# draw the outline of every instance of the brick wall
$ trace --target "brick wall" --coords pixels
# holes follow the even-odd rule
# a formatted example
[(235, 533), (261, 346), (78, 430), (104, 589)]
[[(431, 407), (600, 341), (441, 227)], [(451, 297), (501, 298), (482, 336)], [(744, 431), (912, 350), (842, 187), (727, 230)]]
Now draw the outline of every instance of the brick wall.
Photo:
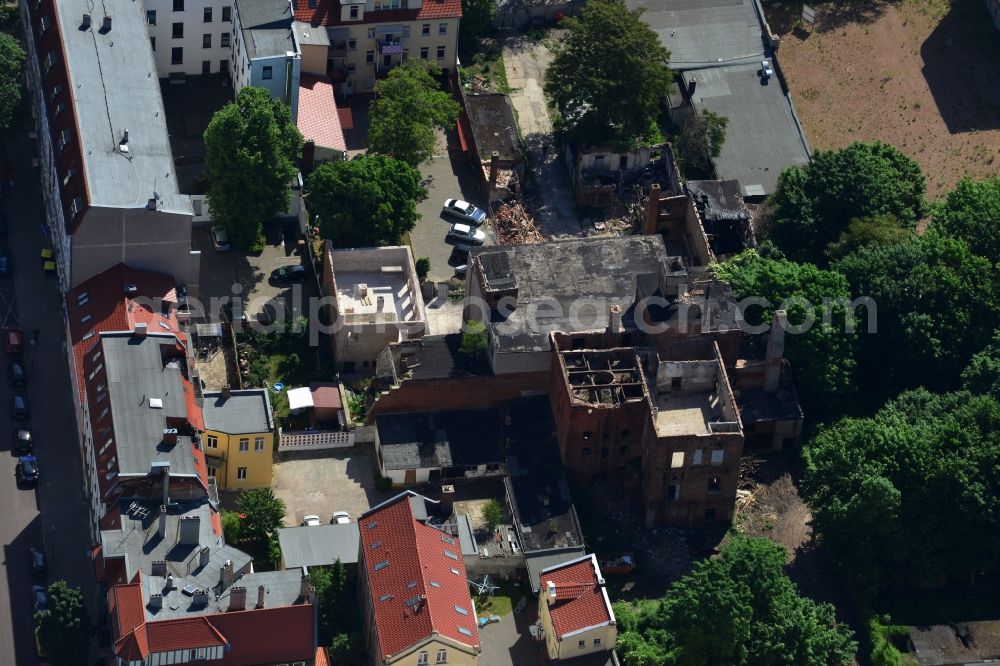
[(453, 410), (488, 408), (528, 395), (549, 392), (549, 372), (535, 373), (517, 373), (428, 380), (405, 380), (398, 386), (380, 395), (369, 412), (369, 419), (379, 414), (400, 412)]

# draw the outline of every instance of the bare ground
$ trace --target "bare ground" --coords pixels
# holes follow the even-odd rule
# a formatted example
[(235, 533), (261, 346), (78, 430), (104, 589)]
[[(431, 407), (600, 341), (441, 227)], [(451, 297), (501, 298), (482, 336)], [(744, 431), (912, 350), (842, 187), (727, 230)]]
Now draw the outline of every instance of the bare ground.
[(918, 161), (927, 179), (928, 198), (941, 198), (964, 175), (978, 178), (1000, 176), (1000, 85), (1000, 33), (995, 29), (982, 0), (875, 0), (870, 2), (822, 0), (813, 4), (818, 20), (814, 28), (804, 30), (797, 22), (800, 4), (764, 0), (771, 29), (780, 36), (779, 62), (786, 76), (796, 108), (813, 149), (837, 149), (857, 140), (890, 142)]

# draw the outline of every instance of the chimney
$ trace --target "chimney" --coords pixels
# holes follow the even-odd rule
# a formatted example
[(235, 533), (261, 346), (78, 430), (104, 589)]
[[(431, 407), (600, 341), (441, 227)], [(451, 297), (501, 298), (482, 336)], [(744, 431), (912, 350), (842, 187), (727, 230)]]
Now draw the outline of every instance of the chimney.
[(775, 313), (768, 341), (765, 359), (765, 376), (764, 387), (765, 391), (773, 393), (778, 389), (782, 366), (785, 343), (785, 329), (787, 325), (787, 313), (783, 310), (779, 310)]
[(376, 312), (382, 312), (384, 309), (384, 297), (378, 296), (376, 300)]
[(607, 332), (611, 343), (615, 336), (620, 335), (624, 330), (622, 319), (621, 307), (616, 304), (610, 305), (609, 312), (608, 327)]
[(156, 211), (158, 206), (156, 198), (148, 198), (146, 209), (152, 211)]
[(189, 516), (180, 518), (178, 540), (178, 545), (184, 545), (195, 546), (199, 544), (200, 540), (200, 516)]
[(171, 591), (173, 589), (174, 577), (169, 573), (166, 577), (164, 588), (164, 591), (167, 592)]
[(655, 234), (657, 231), (660, 208), (660, 194), (661, 190), (659, 184), (653, 183), (650, 188), (650, 193), (645, 205), (644, 216), (644, 228), (643, 233), (649, 235)]
[(163, 601), (162, 595), (154, 593), (149, 596), (148, 608), (152, 611), (156, 611), (162, 609)]
[(205, 567), (209, 563), (210, 555), (210, 549), (206, 546), (200, 549), (199, 554), (199, 569)]
[(161, 539), (165, 538), (166, 533), (167, 513), (167, 509), (165, 505), (161, 505), (160, 508), (158, 531), (158, 534)]
[(553, 605), (556, 599), (556, 587), (553, 581), (546, 581), (546, 590), (548, 599), (547, 600), (549, 606)]
[(147, 324), (144, 322), (138, 322), (134, 325), (133, 334), (135, 338), (145, 338), (147, 333)]
[(441, 489), (440, 504), (441, 513), (444, 518), (450, 517), (453, 511), (453, 507), (455, 496), (455, 486), (450, 484), (448, 485), (442, 485)]
[(232, 560), (226, 560), (220, 571), (220, 581), (223, 589), (231, 587), (235, 581), (234, 574), (234, 569)]
[(688, 79), (688, 92), (689, 96), (693, 96), (695, 92), (697, 83), (697, 78), (693, 76)]
[[(170, 470), (170, 465), (168, 461), (157, 461), (153, 463), (153, 468), (158, 468), (162, 476), (162, 490), (161, 513), (165, 512), (165, 507), (169, 506), (169, 492)], [(165, 534), (161, 534), (161, 536), (165, 536)]]
[(157, 560), (152, 562), (151, 567), (151, 576), (167, 576), (167, 568), (165, 560)]
[(302, 149), (302, 157), (301, 168), (304, 174), (308, 174), (314, 169), (315, 159), (315, 140), (308, 140), (303, 142)]
[(202, 607), (207, 605), (208, 598), (208, 594), (207, 590), (202, 589), (198, 589), (193, 592), (192, 598), (192, 607)]
[(83, 30), (88, 30), (91, 26), (91, 15), (88, 13), (84, 13), (82, 17), (82, 21), (81, 28)]
[(306, 567), (302, 567), (302, 575), (300, 581), (300, 597), (303, 601), (307, 601), (311, 599), (310, 592), (312, 589), (310, 576)]
[(228, 610), (231, 611), (241, 611), (246, 609), (246, 588), (241, 586), (235, 586), (230, 589), (230, 598)]
[[(112, 26), (112, 17), (109, 15), (105, 15), (103, 19), (101, 30), (102, 33), (106, 33), (110, 31)], [(126, 133), (126, 137), (125, 142), (127, 142), (127, 130)]]
[(178, 428), (164, 428), (162, 432), (163, 435), (162, 440), (163, 444), (167, 446), (171, 446), (176, 445), (178, 436)]
[(492, 151), (491, 155), (489, 173), (489, 192), (491, 193), (495, 191), (499, 173), (499, 155), (498, 151)]
[(257, 594), (257, 599), (256, 608), (264, 608), (265, 591), (265, 587), (262, 585), (258, 585)]
[(231, 388), (229, 384), (227, 384), (222, 387), (221, 392), (221, 396), (224, 400), (228, 400), (231, 396)]

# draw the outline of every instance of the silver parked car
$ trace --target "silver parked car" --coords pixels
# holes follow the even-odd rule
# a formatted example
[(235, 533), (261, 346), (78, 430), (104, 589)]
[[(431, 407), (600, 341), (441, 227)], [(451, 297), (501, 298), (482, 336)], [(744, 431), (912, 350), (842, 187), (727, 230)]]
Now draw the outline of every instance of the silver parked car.
[(457, 218), (467, 224), (474, 226), (481, 226), (486, 219), (486, 212), (465, 201), (454, 199), (449, 199), (444, 202), (442, 213), (445, 215)]
[(483, 244), (486, 238), (485, 232), (480, 229), (474, 228), (466, 224), (457, 223), (453, 224), (446, 237), (446, 242), (457, 244), (476, 246)]

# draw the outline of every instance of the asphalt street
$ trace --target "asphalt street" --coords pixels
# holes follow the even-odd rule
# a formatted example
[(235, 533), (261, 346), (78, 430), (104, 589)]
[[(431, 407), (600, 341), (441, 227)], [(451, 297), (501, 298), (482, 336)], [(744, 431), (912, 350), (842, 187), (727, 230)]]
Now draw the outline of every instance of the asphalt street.
[[(30, 163), (35, 150), (34, 141), (25, 136), (5, 142), (3, 149), (16, 166), (14, 187), (0, 201), (7, 218), (7, 234), (0, 238), (0, 245), (12, 262), (12, 275), (0, 276), (0, 318), (5, 326), (16, 325), (25, 331), (24, 365), (28, 371), (28, 387), (16, 390), (28, 394), (33, 439), (41, 473), (37, 489), (20, 489), (15, 482), (16, 457), (12, 450), (11, 388), (7, 380), (8, 354), (4, 354), (0, 398), (0, 531), (4, 547), (3, 558), (4, 574), (0, 579), (0, 664), (31, 664), (36, 662), (31, 591), (34, 581), (29, 573), (27, 550), (33, 546), (43, 548), (47, 558), (48, 582), (61, 578), (83, 589), (92, 617), (96, 618), (96, 587), (90, 551), (92, 540), (89, 532), (80, 447), (73, 409), (62, 302), (56, 278), (44, 275), (40, 259), (41, 248), (48, 243), (42, 232), (43, 217), (39, 173)], [(32, 330), (39, 329), (38, 342), (32, 343)]]

